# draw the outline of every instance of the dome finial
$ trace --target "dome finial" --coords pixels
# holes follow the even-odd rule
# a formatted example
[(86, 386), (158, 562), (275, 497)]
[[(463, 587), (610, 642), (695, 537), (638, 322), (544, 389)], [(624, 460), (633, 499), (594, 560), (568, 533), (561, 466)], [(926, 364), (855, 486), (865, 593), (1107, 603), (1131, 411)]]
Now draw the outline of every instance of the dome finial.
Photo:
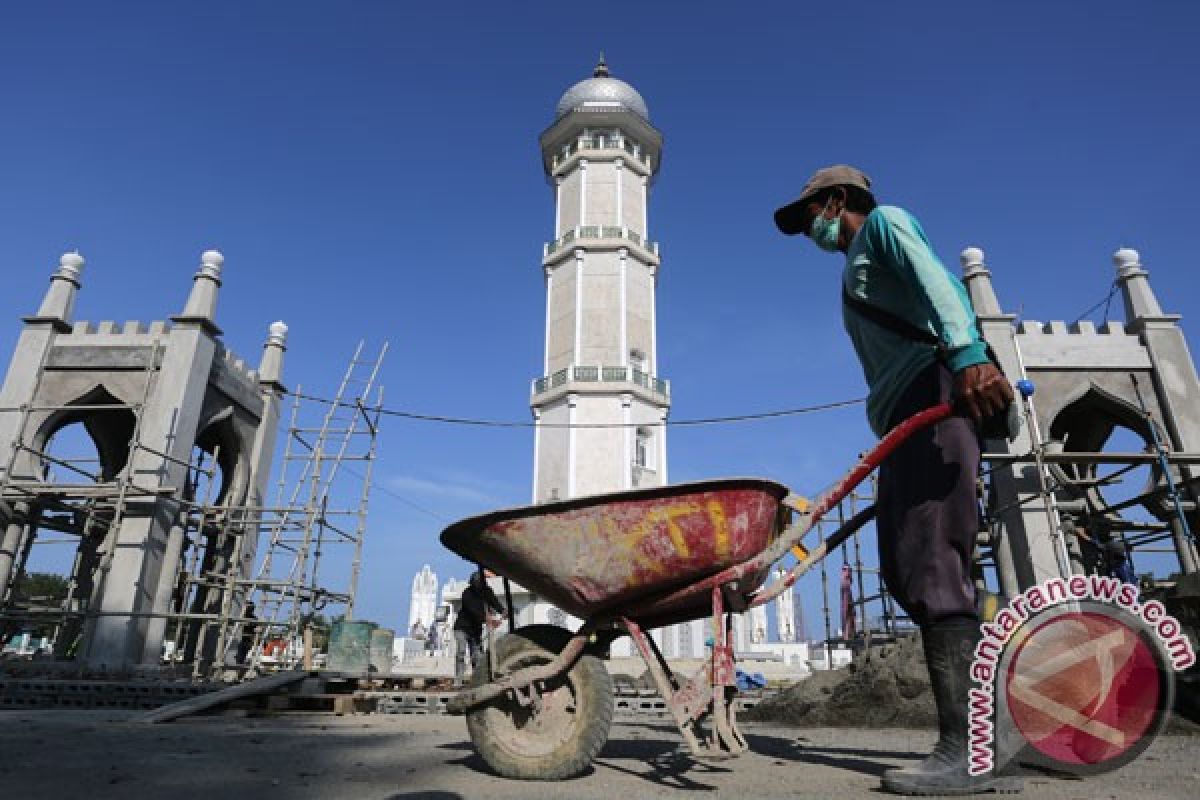
[(605, 78), (610, 76), (610, 72), (606, 63), (603, 51), (600, 52), (598, 63), (593, 73), (593, 77), (598, 78)]

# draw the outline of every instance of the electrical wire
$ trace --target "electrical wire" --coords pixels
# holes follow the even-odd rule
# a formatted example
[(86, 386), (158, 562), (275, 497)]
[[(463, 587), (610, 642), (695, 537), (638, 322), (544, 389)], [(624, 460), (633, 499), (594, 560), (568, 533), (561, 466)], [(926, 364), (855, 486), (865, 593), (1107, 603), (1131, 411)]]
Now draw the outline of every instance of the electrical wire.
[[(373, 483), (371, 490), (380, 492), (444, 524), (448, 524), (454, 520), (446, 516), (435, 511), (431, 510), (392, 490), (383, 483)], [(351, 469), (345, 468), (347, 472), (361, 478), (362, 475)]]
[(1114, 280), (1106, 297), (1101, 300), (1077, 316), (1071, 324), (1074, 325), (1087, 317), (1102, 306), (1104, 307), (1104, 321), (1107, 322), (1108, 320), (1111, 303), (1119, 287), (1117, 281)]
[(341, 402), (328, 398), (296, 392), (285, 391), (290, 395), (299, 399), (334, 406), (358, 409), (376, 414), (419, 421), (482, 427), (517, 428), (582, 428), (675, 427), (699, 426), (752, 421), (808, 414), (861, 404), (865, 402), (865, 398), (838, 401), (802, 407), (758, 413), (654, 422), (624, 423), (553, 423), (494, 420), (436, 415), (365, 405), (359, 402)]

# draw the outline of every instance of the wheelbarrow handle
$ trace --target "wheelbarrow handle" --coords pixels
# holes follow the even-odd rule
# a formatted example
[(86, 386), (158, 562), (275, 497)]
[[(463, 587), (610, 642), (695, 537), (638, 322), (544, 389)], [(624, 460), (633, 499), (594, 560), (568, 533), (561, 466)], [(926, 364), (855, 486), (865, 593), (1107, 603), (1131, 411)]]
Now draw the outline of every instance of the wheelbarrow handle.
[[(728, 586), (736, 592), (738, 583), (747, 576), (755, 575), (781, 558), (811, 530), (829, 510), (838, 504), (893, 452), (914, 434), (955, 414), (955, 408), (949, 403), (942, 403), (921, 411), (894, 427), (869, 451), (865, 453), (850, 471), (819, 498), (799, 522), (786, 529), (778, 539), (751, 559), (732, 566), (708, 578), (680, 589), (629, 612), (627, 616), (634, 618), (653, 614), (657, 610), (673, 608), (681, 601), (706, 593), (716, 586)], [(761, 605), (794, 583), (796, 578), (824, 556), (828, 549), (821, 546), (782, 579), (754, 596), (750, 605)], [(859, 524), (865, 524), (868, 518), (862, 518)]]
[[(917, 413), (895, 426), (838, 482), (816, 501), (801, 524), (792, 526), (769, 548), (749, 563), (756, 563), (760, 569), (779, 559), (795, 545), (834, 507), (839, 503), (900, 446), (916, 433), (940, 422), (957, 413), (956, 407), (950, 403), (941, 403)], [(790, 570), (787, 575), (757, 593), (749, 604), (750, 608), (770, 601), (794, 584), (796, 580), (874, 517), (875, 508), (874, 503), (858, 513)]]
[(917, 432), (945, 420), (956, 413), (956, 408), (949, 403), (941, 403), (917, 413), (895, 426), (870, 450), (863, 455), (858, 463), (837, 483), (817, 500), (810, 513), (814, 524), (842, 500), (899, 447)]

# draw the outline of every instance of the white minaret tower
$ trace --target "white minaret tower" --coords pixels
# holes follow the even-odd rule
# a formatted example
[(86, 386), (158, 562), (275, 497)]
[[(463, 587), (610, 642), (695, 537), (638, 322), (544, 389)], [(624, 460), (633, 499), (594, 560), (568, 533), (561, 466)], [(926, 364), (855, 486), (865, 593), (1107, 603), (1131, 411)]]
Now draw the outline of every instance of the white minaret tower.
[[(557, 104), (555, 121), (540, 137), (544, 168), (555, 197), (554, 239), (545, 245), (542, 263), (547, 295), (543, 376), (533, 381), (531, 407), (536, 421), (533, 502), (538, 503), (630, 488), (655, 486), (667, 483), (665, 422), (670, 404), (668, 383), (660, 377), (656, 349), (655, 292), (660, 261), (657, 244), (648, 240), (647, 192), (659, 167), (662, 136), (649, 122), (647, 107), (636, 89), (610, 75), (602, 55), (593, 75), (568, 89)], [(624, 425), (606, 428), (565, 427), (598, 423)]]

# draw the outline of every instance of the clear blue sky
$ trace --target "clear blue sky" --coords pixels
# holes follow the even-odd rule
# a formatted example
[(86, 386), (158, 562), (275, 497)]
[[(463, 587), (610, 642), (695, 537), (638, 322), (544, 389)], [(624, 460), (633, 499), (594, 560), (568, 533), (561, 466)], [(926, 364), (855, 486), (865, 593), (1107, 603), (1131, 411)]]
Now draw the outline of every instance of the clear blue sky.
[[(202, 4), (45, 2), (6, 5), (0, 16), (0, 247), (7, 288), (0, 296), (0, 354), (10, 353), (22, 315), (34, 312), (59, 253), (78, 247), (87, 259), (78, 319), (155, 319), (179, 312), (203, 248), (218, 247), (228, 258), (218, 317), (230, 348), (256, 359), (271, 320), (290, 323), (286, 381), (328, 394), (358, 339), (393, 345), (383, 376), (391, 406), (431, 413), (528, 421), (528, 383), (541, 369), (544, 300), (540, 255), (553, 223), (553, 198), (542, 176), (536, 139), (566, 87), (587, 76), (602, 48), (615, 74), (639, 88), (665, 141), (663, 168), (652, 196), (649, 234), (663, 246), (658, 322), (661, 371), (673, 383), (675, 419), (778, 409), (861, 396), (862, 375), (840, 328), (836, 259), (776, 234), (769, 217), (815, 167), (845, 160), (871, 174), (881, 199), (917, 213), (949, 267), (967, 244), (985, 248), (1002, 304), (1030, 319), (1072, 319), (1107, 293), (1117, 246), (1137, 246), (1166, 310), (1183, 314), (1193, 342), (1200, 297), (1194, 275), (1200, 9), (1187, 2), (631, 3), (600, 3), (207, 2)], [(447, 520), (529, 500), (532, 456), (531, 431), (449, 427), (391, 419), (384, 429), (372, 512), (360, 608), (363, 616), (402, 625), (412, 573), (428, 561), (443, 578), (464, 570), (435, 540)], [(871, 439), (860, 407), (810, 417), (669, 432), (672, 481), (736, 474), (768, 475), (806, 493), (828, 484)], [(817, 587), (808, 581), (810, 619)]]

